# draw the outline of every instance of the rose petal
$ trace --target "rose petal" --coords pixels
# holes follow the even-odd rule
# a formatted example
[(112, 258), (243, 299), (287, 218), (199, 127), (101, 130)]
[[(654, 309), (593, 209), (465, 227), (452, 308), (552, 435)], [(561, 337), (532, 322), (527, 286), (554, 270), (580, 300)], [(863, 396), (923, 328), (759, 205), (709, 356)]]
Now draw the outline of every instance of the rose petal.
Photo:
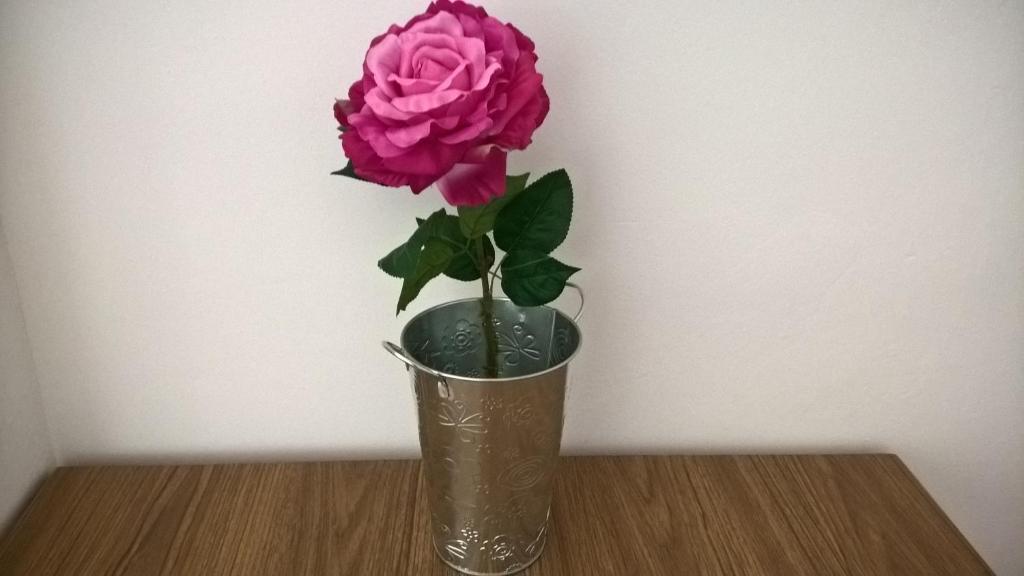
[(406, 122), (413, 118), (414, 114), (410, 112), (397, 109), (394, 105), (392, 100), (388, 99), (386, 94), (378, 87), (374, 87), (365, 94), (365, 101), (367, 105), (377, 117)]
[(475, 83), (484, 73), (487, 67), (486, 56), (486, 48), (483, 41), (478, 38), (460, 38), (456, 40), (458, 51), (462, 58), (469, 62), (472, 78)]
[(370, 144), (376, 154), (383, 159), (400, 156), (406, 153), (406, 149), (393, 144), (386, 134), (387, 127), (371, 115), (359, 113), (350, 116), (350, 123), (364, 140)]
[(520, 50), (514, 32), (512, 28), (503, 24), (494, 18), (489, 18), (482, 23), (482, 29), (486, 47), (489, 53), (496, 53), (500, 55), (504, 66), (511, 69), (520, 57)]
[(397, 71), (401, 62), (401, 47), (398, 37), (394, 35), (388, 35), (377, 44), (368, 50), (365, 62), (377, 85), (390, 97), (394, 97), (398, 94), (387, 80), (389, 75)]
[(485, 87), (491, 82), (493, 77), (502, 71), (502, 65), (498, 62), (491, 62), (477, 78), (472, 90), (479, 90)]
[(411, 70), (414, 75), (421, 69), (424, 59), (433, 60), (437, 64), (449, 71), (465, 60), (460, 51), (458, 45), (453, 39), (434, 35), (422, 35), (417, 35), (417, 41), (406, 40), (403, 49), (411, 55)]
[(336, 100), (334, 111), (335, 117), (339, 124), (346, 127), (350, 126), (347, 119), (349, 115), (356, 113), (361, 110), (365, 103), (362, 86), (362, 82), (354, 82), (349, 90), (349, 100)]
[(504, 25), (512, 31), (520, 51), (531, 54), (536, 60), (535, 45), (532, 40), (520, 31), (520, 30), (510, 23)]
[(438, 12), (433, 16), (416, 23), (406, 29), (406, 33), (435, 33), (451, 37), (459, 37), (463, 36), (463, 30), (458, 18), (449, 12)]
[(506, 149), (525, 149), (532, 141), (533, 132), (542, 124), (549, 110), (550, 103), (545, 89), (541, 86), (535, 97), (528, 101), (516, 114), (511, 117), (502, 130), (493, 140), (495, 144)]
[(355, 131), (349, 131), (342, 135), (342, 144), (345, 154), (352, 162), (355, 173), (361, 177), (383, 185), (395, 187), (406, 185), (408, 181), (407, 176), (397, 173), (384, 171), (381, 160), (374, 152), (371, 146)]
[(427, 10), (428, 15), (440, 12), (448, 12), (454, 14), (460, 15), (464, 14), (477, 19), (482, 19), (488, 17), (487, 12), (481, 7), (471, 5), (461, 1), (453, 2), (449, 0), (437, 0), (430, 5)]
[(471, 80), (468, 70), (469, 66), (467, 62), (463, 62), (454, 70), (450, 74), (445, 80), (438, 85), (437, 90), (452, 89), (466, 91), (471, 88)]
[(371, 146), (359, 136), (357, 132), (352, 131), (343, 135), (342, 144), (346, 156), (352, 161), (355, 173), (364, 179), (387, 186), (396, 187), (408, 185), (416, 195), (435, 182), (439, 175), (435, 174), (420, 175), (416, 174), (409, 174), (402, 171), (395, 170), (393, 166), (389, 166), (375, 154)]
[(436, 182), (436, 176), (424, 176), (408, 175), (409, 185), (414, 194), (418, 194)]
[(463, 123), (476, 121), (483, 117), (488, 115), (487, 105), (490, 100), (494, 98), (497, 87), (493, 83), (489, 86), (480, 90), (473, 90), (464, 93), (463, 97), (458, 99), (444, 107), (432, 112), (431, 115), (457, 116), (465, 121)]
[[(457, 63), (463, 61), (458, 51), (458, 47), (455, 39), (444, 35), (425, 33), (405, 33), (398, 36), (402, 47), (398, 75), (405, 78), (411, 78), (416, 76), (416, 61), (420, 56), (420, 52), (426, 48), (432, 48), (439, 51), (448, 50), (451, 55), (450, 67), (454, 67)], [(438, 59), (444, 56), (437, 56)]]
[(440, 146), (430, 141), (424, 141), (411, 148), (407, 149), (406, 153), (400, 156), (381, 159), (384, 167), (394, 171), (416, 176), (429, 176), (435, 179), (448, 172), (464, 155), (469, 146), (462, 144), (446, 146)]
[(448, 172), (436, 182), (447, 203), (458, 206), (469, 206), (485, 204), (494, 198), (502, 196), (505, 192), (506, 152), (497, 147), (480, 147), (472, 150)]
[(416, 144), (429, 135), (434, 120), (426, 120), (426, 121), (410, 126), (393, 127), (385, 129), (385, 135), (390, 142), (396, 146), (403, 148), (408, 148)]
[(401, 78), (394, 74), (390, 74), (388, 80), (400, 86), (401, 92), (405, 96), (425, 93), (436, 89), (440, 84), (440, 82), (421, 78)]
[(428, 79), (440, 82), (449, 76), (455, 69), (465, 65), (465, 60), (460, 54), (453, 50), (445, 48), (437, 48), (429, 46), (424, 46), (416, 50), (412, 58), (413, 66), (413, 77)]
[(519, 62), (513, 76), (509, 81), (507, 93), (508, 102), (506, 107), (502, 113), (496, 117), (493, 129), (494, 133), (502, 132), (511, 119), (515, 116), (533, 99), (542, 88), (543, 77), (536, 70), (532, 58), (524, 57)]
[(457, 14), (462, 27), (464, 36), (468, 37), (483, 38), (484, 36), (481, 20), (465, 14)]
[(455, 116), (444, 116), (432, 119), (436, 125), (447, 131), (449, 131), (457, 127), (460, 121), (460, 118)]
[(474, 139), (491, 127), (493, 122), (490, 118), (484, 117), (473, 124), (464, 127), (457, 131), (437, 139), (444, 144), (452, 144), (464, 142)]
[(428, 112), (455, 101), (466, 92), (459, 90), (449, 89), (424, 94), (420, 94), (409, 96), (403, 96), (392, 99), (390, 104), (396, 109), (405, 114), (412, 114)]

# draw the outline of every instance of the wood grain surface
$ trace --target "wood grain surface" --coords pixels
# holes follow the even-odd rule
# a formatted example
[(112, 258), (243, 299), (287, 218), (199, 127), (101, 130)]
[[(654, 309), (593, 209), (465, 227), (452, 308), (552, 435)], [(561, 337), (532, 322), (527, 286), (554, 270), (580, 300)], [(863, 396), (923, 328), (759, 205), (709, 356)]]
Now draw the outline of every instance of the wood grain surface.
[[(743, 574), (772, 575), (961, 575), (992, 573), (895, 455), (887, 455), (846, 456), (564, 457), (559, 472), (547, 550), (524, 576)], [(296, 464), (60, 468), (45, 483), (0, 545), (0, 575), (345, 575), (453, 575), (433, 554), (429, 538), (425, 490), (417, 460)]]

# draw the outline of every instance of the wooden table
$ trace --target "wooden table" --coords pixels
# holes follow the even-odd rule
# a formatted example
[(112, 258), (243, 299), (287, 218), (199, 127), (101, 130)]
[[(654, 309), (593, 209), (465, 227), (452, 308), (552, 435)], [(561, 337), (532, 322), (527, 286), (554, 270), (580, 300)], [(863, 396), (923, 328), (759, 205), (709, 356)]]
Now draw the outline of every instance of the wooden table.
[[(889, 455), (848, 456), (565, 457), (560, 469), (552, 515), (553, 525), (545, 554), (524, 575), (609, 575), (768, 574), (958, 575), (991, 574), (990, 570), (897, 457)], [(60, 468), (47, 480), (0, 546), (0, 575), (262, 575), (427, 576), (453, 573), (432, 555), (423, 482), (418, 460), (300, 464)]]

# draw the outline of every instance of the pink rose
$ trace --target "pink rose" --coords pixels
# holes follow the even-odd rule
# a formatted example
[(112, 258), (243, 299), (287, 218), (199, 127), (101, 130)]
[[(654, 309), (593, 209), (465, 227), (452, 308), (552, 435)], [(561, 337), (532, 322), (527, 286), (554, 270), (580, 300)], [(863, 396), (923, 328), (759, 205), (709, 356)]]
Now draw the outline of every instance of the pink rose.
[(357, 176), (386, 186), (410, 186), (415, 194), (436, 182), (448, 203), (455, 205), (479, 205), (504, 194), (507, 149), (525, 149), (549, 110), (549, 100), (535, 66), (537, 59), (532, 41), (511, 25), (491, 17), (481, 8), (459, 1), (437, 0), (403, 27), (395, 25), (371, 42), (363, 67), (363, 78), (351, 86), (348, 99), (335, 103), (335, 115), (342, 128), (342, 146)]

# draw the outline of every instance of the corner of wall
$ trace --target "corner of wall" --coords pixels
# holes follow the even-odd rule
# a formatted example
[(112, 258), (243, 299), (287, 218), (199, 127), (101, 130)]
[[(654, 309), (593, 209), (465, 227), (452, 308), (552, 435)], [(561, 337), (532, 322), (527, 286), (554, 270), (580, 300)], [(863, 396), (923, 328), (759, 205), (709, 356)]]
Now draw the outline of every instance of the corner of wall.
[(27, 330), (14, 269), (8, 248), (2, 215), (0, 215), (0, 534), (14, 520), (40, 483), (59, 462), (59, 454), (44, 404), (31, 344)]

